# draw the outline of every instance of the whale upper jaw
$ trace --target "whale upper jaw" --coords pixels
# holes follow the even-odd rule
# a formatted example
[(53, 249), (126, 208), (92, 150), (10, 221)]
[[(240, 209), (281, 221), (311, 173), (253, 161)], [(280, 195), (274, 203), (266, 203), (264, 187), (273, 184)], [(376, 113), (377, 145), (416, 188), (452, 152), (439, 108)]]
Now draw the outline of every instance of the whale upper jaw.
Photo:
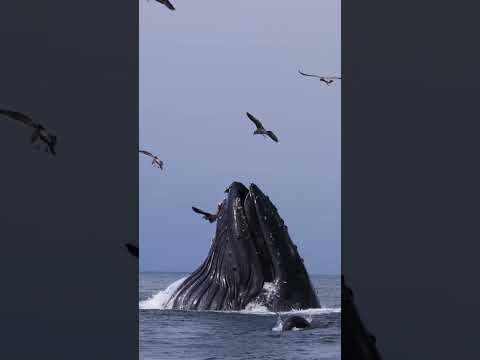
[(295, 309), (320, 307), (302, 260), (288, 234), (288, 230), (275, 207), (266, 195), (254, 183), (247, 188), (239, 182), (233, 182), (226, 190), (226, 197), (219, 208), (216, 233), (208, 256), (204, 263), (182, 284), (174, 295), (174, 308), (196, 310), (241, 310), (251, 301), (261, 302), (273, 311), (284, 311)]
[(286, 224), (280, 216), (276, 207), (265, 194), (261, 191), (259, 187), (252, 183), (249, 188), (249, 193), (245, 200), (245, 206), (248, 220), (255, 234), (254, 239), (256, 248), (260, 250), (261, 262), (263, 266), (264, 281), (273, 283), (278, 292), (269, 300), (267, 305), (279, 311), (304, 308), (318, 308), (320, 304), (313, 288), (301, 257), (296, 246), (290, 238)]

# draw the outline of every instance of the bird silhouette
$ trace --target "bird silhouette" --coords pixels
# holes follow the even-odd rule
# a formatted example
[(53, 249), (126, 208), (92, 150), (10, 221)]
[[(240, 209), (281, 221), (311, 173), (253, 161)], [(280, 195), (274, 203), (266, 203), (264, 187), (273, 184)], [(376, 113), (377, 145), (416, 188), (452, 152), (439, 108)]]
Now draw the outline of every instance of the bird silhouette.
[(125, 245), (129, 253), (138, 258), (139, 256), (139, 248), (133, 244), (127, 243)]
[(57, 143), (57, 137), (47, 131), (43, 125), (34, 122), (31, 117), (23, 113), (16, 111), (0, 109), (0, 115), (3, 115), (19, 122), (29, 127), (35, 129), (30, 139), (31, 143), (34, 144), (41, 140), (46, 146), (45, 151), (51, 154), (56, 155), (55, 147)]
[(198, 208), (194, 207), (192, 207), (192, 210), (196, 213), (203, 215), (203, 218), (211, 223), (215, 222), (216, 221), (218, 216), (218, 211), (217, 214), (212, 214), (204, 211)]
[(341, 77), (337, 77), (331, 76), (330, 77), (326, 76), (321, 76), (313, 74), (307, 74), (299, 70), (298, 71), (299, 73), (304, 76), (309, 77), (313, 77), (317, 78), (322, 82), (327, 83), (325, 84), (329, 85), (336, 80), (341, 80)]
[(249, 119), (254, 123), (257, 129), (253, 132), (254, 135), (259, 134), (264, 136), (265, 137), (270, 137), (273, 141), (278, 142), (278, 138), (277, 137), (272, 131), (268, 130), (266, 130), (262, 124), (258, 119), (248, 112), (246, 114)]
[(139, 152), (148, 156), (152, 158), (152, 166), (160, 168), (162, 171), (164, 168), (164, 162), (157, 157), (159, 156), (156, 156), (149, 152), (144, 150), (139, 150)]

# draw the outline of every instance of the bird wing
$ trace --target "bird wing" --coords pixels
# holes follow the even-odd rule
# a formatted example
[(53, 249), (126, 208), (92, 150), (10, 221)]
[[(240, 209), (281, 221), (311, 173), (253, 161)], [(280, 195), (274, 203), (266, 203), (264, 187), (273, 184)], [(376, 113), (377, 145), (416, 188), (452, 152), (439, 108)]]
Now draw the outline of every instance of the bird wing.
[(312, 74), (308, 74), (301, 72), (303, 71), (298, 70), (299, 73), (304, 76), (314, 77), (318, 78), (322, 80), (341, 80), (341, 77), (331, 76), (323, 76)]
[(268, 136), (273, 140), (273, 141), (278, 142), (278, 138), (277, 137), (272, 131), (267, 131)]
[(138, 247), (132, 244), (125, 244), (125, 247), (126, 245), (128, 251), (133, 255), (138, 258), (139, 256), (139, 251)]
[(154, 158), (155, 156), (149, 152), (144, 150), (139, 150), (139, 152), (151, 157)]
[(35, 125), (32, 119), (28, 116), (26, 114), (15, 111), (6, 110), (0, 109), (0, 114), (3, 115), (7, 116), (13, 119), (21, 122), (28, 126), (32, 126), (33, 127)]
[(159, 1), (163, 4), (168, 8), (171, 10), (175, 10), (174, 6), (173, 6), (169, 0), (161, 0), (163, 1)]
[(197, 213), (200, 214), (207, 216), (212, 215), (202, 210), (195, 207), (192, 207), (192, 210)]
[(250, 120), (254, 123), (258, 130), (259, 129), (264, 129), (264, 128), (262, 124), (258, 119), (248, 112), (246, 114)]
[(322, 79), (323, 77), (318, 75), (310, 74), (303, 73), (302, 71), (298, 70), (298, 71), (301, 75), (310, 77), (314, 77)]

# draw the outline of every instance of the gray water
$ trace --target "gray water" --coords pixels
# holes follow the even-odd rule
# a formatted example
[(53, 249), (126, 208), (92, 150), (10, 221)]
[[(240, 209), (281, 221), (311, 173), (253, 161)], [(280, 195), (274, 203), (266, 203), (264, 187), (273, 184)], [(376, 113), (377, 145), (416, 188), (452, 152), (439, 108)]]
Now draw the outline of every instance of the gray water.
[(171, 283), (189, 275), (184, 273), (142, 272), (140, 276), (139, 292), (140, 310), (140, 360), (159, 360), (182, 359), (188, 360), (241, 359), (301, 360), (340, 359), (341, 334), (340, 293), (340, 276), (324, 275), (310, 275), (323, 309), (312, 309), (297, 312), (308, 318), (311, 316), (313, 328), (309, 330), (280, 332), (273, 330), (277, 324), (277, 316), (260, 307), (256, 307), (240, 312), (182, 311), (160, 309), (162, 300), (166, 298), (161, 291), (166, 289)]

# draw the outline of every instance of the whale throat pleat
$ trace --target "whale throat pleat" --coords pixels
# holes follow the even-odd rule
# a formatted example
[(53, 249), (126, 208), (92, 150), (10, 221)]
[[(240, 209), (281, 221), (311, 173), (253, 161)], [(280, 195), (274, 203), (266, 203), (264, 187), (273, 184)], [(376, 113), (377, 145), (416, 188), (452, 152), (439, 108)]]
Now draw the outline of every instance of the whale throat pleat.
[(242, 206), (222, 206), (218, 217), (216, 234), (207, 258), (201, 266), (184, 281), (173, 296), (173, 308), (178, 309), (201, 310), (240, 310), (259, 293), (263, 285), (263, 280), (260, 261), (257, 256), (255, 247)]

